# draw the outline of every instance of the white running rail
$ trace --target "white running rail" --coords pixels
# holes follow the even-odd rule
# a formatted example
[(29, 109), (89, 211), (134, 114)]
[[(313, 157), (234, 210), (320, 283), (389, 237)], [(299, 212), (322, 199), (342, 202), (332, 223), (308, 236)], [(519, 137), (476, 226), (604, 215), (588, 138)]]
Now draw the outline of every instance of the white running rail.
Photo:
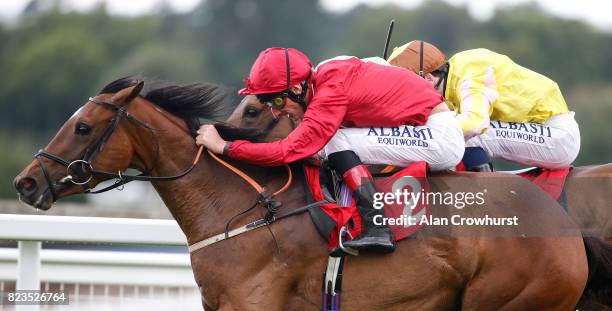
[[(5, 281), (16, 281), (15, 289), (42, 289), (49, 289), (49, 284), (59, 284), (63, 290), (65, 284), (71, 284), (72, 294), (94, 296), (94, 291), (102, 291), (105, 297), (109, 297), (109, 292), (118, 291), (113, 297), (122, 296), (129, 286), (138, 297), (139, 290), (150, 297), (168, 296), (170, 289), (179, 289), (172, 292), (181, 296), (186, 293), (198, 303), (197, 290), (190, 265), (188, 253), (162, 253), (41, 249), (42, 242), (62, 242), (130, 244), (141, 245), (186, 246), (186, 238), (174, 220), (165, 220), (57, 216), (0, 214), (0, 240), (18, 241), (18, 249), (0, 248), (0, 292), (5, 286)], [(19, 310), (38, 310), (38, 306), (19, 306)]]

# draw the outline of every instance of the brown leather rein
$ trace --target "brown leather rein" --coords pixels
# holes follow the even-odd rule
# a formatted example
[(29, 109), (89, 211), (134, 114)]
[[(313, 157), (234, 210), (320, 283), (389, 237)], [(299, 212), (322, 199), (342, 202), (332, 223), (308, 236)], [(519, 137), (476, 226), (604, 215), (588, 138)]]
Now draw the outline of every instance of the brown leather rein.
[[(265, 188), (263, 187), (247, 174), (242, 171), (234, 166), (228, 163), (220, 158), (215, 154), (209, 150), (207, 150), (210, 156), (223, 166), (235, 173), (239, 176), (244, 180), (257, 191), (258, 194), (262, 194), (265, 192)], [(291, 169), (289, 165), (285, 165), (288, 176), (286, 183), (279, 189), (272, 194), (273, 197), (287, 190), (290, 186), (292, 182), (293, 177)], [(200, 146), (201, 149), (203, 146)]]

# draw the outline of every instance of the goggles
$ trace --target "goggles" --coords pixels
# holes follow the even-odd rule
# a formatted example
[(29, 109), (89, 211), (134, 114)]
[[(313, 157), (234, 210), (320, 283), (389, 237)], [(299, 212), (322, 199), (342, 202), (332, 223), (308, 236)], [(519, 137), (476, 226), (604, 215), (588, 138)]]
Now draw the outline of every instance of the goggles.
[(279, 110), (284, 108), (285, 106), (285, 99), (288, 95), (286, 91), (281, 93), (263, 94), (257, 94), (256, 96), (259, 101), (264, 104), (270, 107), (271, 108), (277, 109)]

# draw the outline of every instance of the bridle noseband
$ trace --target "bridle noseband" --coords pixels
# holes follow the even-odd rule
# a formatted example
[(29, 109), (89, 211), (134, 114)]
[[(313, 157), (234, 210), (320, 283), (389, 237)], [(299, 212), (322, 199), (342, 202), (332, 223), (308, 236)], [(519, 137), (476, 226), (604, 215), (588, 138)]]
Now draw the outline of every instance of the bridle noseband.
[[(192, 165), (179, 174), (171, 176), (150, 176), (147, 172), (137, 175), (129, 175), (118, 171), (117, 173), (105, 171), (95, 170), (92, 163), (95, 158), (103, 149), (106, 143), (124, 118), (148, 129), (156, 139), (156, 156), (151, 168), (145, 171), (151, 171), (156, 164), (159, 157), (159, 142), (155, 134), (155, 130), (146, 123), (138, 119), (127, 111), (127, 107), (129, 102), (122, 106), (100, 100), (100, 99), (90, 97), (89, 101), (116, 113), (100, 137), (85, 152), (81, 159), (67, 160), (57, 155), (42, 149), (37, 152), (34, 157), (39, 163), (54, 202), (59, 198), (58, 193), (57, 186), (68, 183), (84, 187), (84, 193), (88, 193), (93, 194), (105, 192), (122, 186), (127, 183), (135, 180), (142, 181), (170, 181), (183, 177), (193, 170), (202, 152), (202, 148), (200, 148)], [(58, 163), (66, 167), (66, 176), (60, 179), (57, 183), (53, 181), (43, 160), (43, 157)], [(104, 180), (109, 179), (116, 179), (115, 183), (100, 190), (94, 191), (88, 185), (94, 176)]]

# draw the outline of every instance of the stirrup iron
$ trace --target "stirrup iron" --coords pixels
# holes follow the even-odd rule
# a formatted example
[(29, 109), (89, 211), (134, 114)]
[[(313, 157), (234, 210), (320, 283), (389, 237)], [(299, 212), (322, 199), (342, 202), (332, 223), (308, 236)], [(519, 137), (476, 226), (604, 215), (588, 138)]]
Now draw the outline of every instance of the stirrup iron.
[(359, 251), (349, 247), (345, 247), (343, 243), (343, 236), (348, 235), (352, 241), (353, 237), (354, 238), (348, 229), (347, 225), (346, 225), (341, 228), (341, 229), (339, 233), (339, 242), (338, 244), (340, 249), (345, 253), (353, 256), (357, 256), (359, 255)]

